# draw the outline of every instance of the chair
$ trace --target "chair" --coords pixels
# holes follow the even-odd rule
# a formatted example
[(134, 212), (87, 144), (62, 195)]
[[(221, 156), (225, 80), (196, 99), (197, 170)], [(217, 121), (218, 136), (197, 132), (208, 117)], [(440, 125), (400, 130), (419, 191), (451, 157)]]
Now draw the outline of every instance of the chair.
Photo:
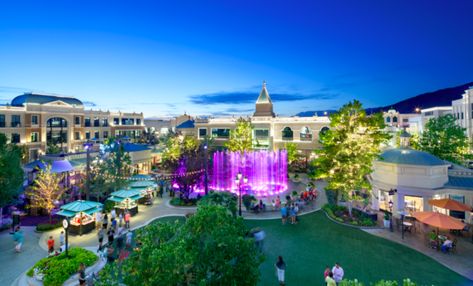
[(452, 247), (448, 250), (452, 253), (456, 253), (457, 245), (458, 242), (456, 238), (453, 240)]

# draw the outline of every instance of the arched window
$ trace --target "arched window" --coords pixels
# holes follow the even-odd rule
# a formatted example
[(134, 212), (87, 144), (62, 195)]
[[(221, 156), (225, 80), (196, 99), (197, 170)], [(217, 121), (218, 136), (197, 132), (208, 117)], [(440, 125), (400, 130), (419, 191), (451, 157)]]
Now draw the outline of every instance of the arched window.
[(397, 123), (398, 121), (398, 119), (395, 115), (392, 119), (393, 124), (394, 123)]
[(390, 123), (391, 119), (389, 116), (387, 117), (386, 118), (386, 122), (389, 123)]
[(323, 137), (327, 132), (328, 130), (329, 132), (329, 128), (325, 126), (326, 127), (321, 128), (320, 132), (319, 133), (319, 141), (323, 141)]
[(289, 127), (285, 127), (282, 131), (282, 139), (286, 141), (292, 141), (293, 139), (293, 132), (291, 128)]
[(54, 117), (49, 119), (46, 123), (47, 127), (47, 144), (51, 144), (55, 145), (62, 144), (67, 142), (67, 122), (68, 121), (63, 118), (59, 117)]
[(309, 127), (305, 126), (304, 128), (303, 126), (300, 132), (300, 140), (303, 141), (312, 141), (312, 132)]

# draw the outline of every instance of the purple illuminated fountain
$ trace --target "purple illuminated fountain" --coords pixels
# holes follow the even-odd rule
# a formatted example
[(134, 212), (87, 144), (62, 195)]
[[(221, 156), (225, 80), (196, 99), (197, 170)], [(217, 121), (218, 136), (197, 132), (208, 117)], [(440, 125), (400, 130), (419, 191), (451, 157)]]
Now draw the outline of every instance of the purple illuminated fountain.
[(282, 193), (287, 190), (287, 154), (286, 150), (280, 150), (278, 151), (255, 151), (240, 153), (241, 152), (218, 151), (213, 154), (213, 165), (210, 183), (210, 188), (217, 191), (229, 191), (234, 193), (238, 193), (238, 186), (235, 181), (236, 176), (240, 171), (243, 176), (248, 178), (248, 182), (241, 185), (243, 194), (250, 194), (258, 198), (266, 197)]

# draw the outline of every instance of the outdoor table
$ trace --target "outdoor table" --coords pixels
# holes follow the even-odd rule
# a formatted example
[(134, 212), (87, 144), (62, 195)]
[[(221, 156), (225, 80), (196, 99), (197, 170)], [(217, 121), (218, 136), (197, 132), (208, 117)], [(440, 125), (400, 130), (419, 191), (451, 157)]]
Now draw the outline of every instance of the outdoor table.
[(404, 221), (403, 224), (404, 230), (407, 231), (411, 232), (412, 226), (413, 224), (409, 222)]

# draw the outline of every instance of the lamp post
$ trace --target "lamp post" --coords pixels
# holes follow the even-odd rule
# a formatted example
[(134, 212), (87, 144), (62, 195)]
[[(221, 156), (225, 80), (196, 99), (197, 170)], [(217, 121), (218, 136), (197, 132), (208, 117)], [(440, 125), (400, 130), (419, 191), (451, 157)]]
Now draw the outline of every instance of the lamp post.
[(65, 218), (62, 223), (65, 231), (65, 253), (67, 259), (68, 257), (68, 234), (69, 222), (68, 218)]
[(404, 239), (404, 231), (405, 233), (404, 225), (404, 221), (405, 215), (404, 211), (400, 211), (402, 212), (399, 212), (401, 216), (401, 229), (402, 239)]
[[(243, 176), (242, 176), (241, 172), (239, 172), (236, 177), (235, 181), (237, 185), (239, 193), (239, 215), (241, 218), (242, 214), (242, 204), (241, 181)], [(243, 179), (243, 183), (246, 184), (248, 180), (249, 179), (245, 176)]]
[(393, 228), (392, 215), (393, 215), (392, 210), (393, 206), (393, 202), (390, 200), (388, 204), (389, 204), (390, 214), (390, 231), (393, 232)]
[(208, 145), (207, 138), (205, 139), (204, 150), (204, 159), (205, 161), (204, 166), (205, 170), (204, 177), (204, 181), (205, 195), (209, 194), (208, 193)]
[(94, 144), (88, 141), (83, 145), (86, 151), (86, 200), (89, 200), (90, 186), (90, 150)]

